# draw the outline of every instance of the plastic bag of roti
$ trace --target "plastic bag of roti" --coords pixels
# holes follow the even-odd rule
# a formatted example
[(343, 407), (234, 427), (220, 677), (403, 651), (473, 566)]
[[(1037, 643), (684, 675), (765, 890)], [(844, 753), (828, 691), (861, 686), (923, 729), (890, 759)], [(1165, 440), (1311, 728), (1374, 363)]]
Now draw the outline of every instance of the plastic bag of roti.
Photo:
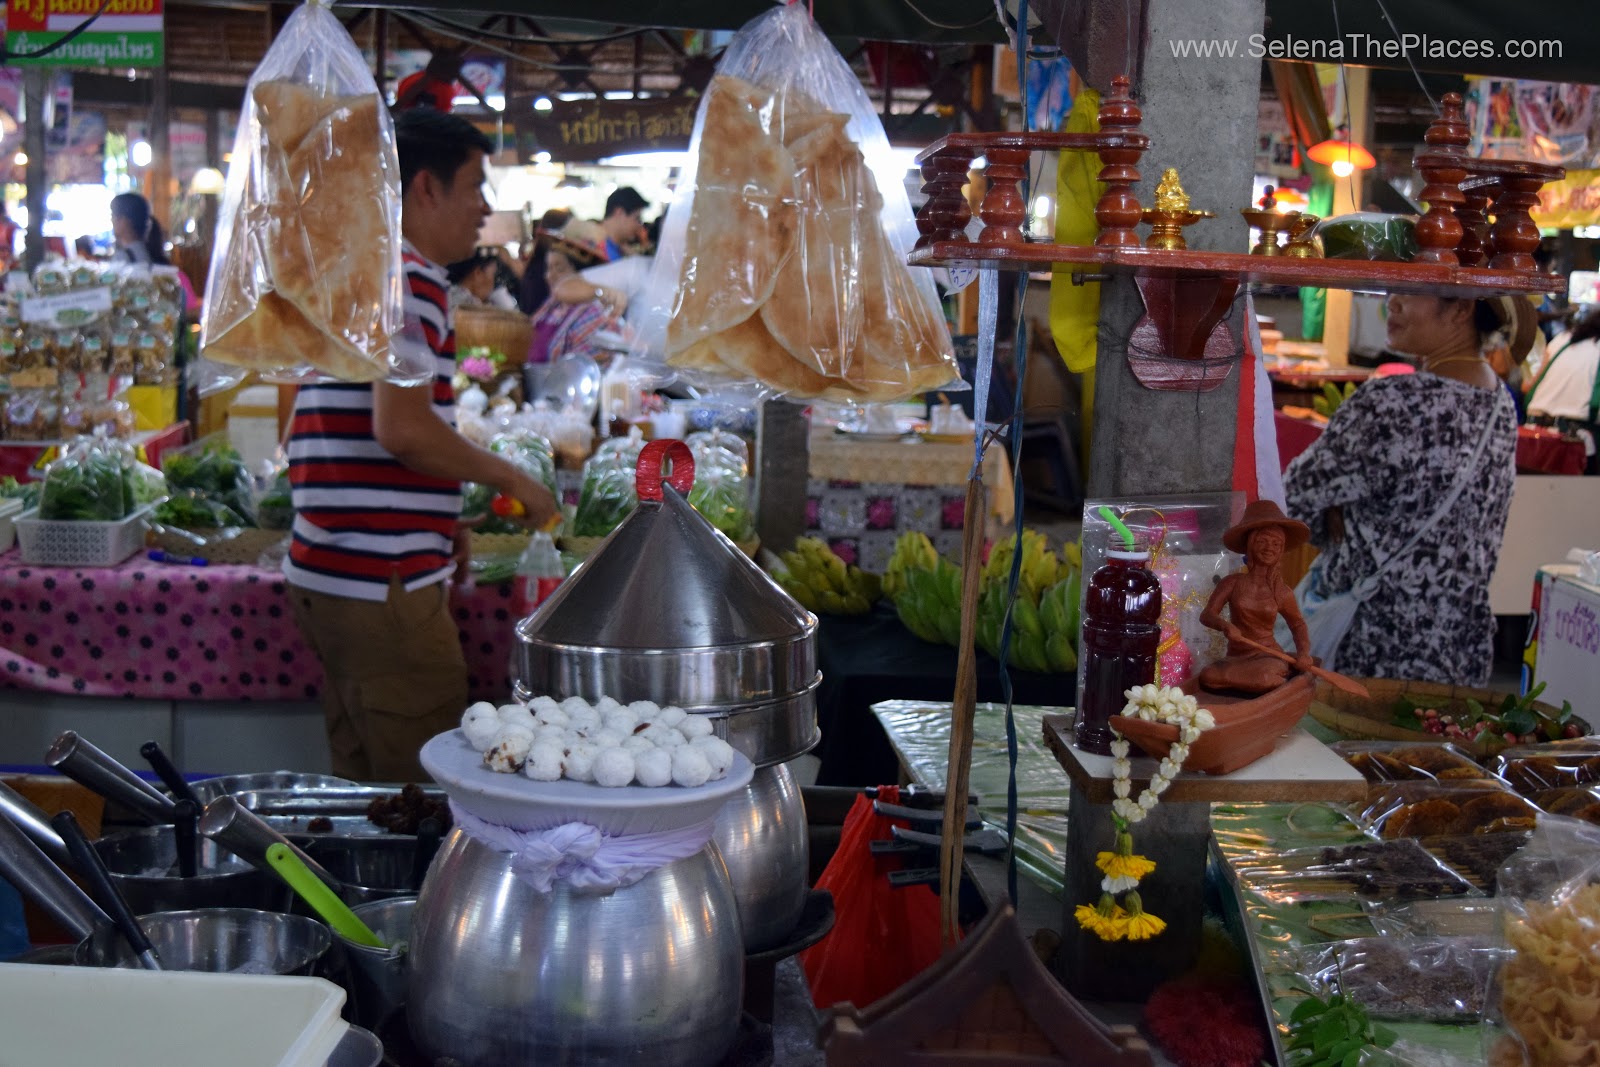
[(699, 106), (686, 167), (664, 228), (649, 288), (659, 305), (640, 334), (685, 376), (756, 381), (772, 394), (863, 401), (892, 401), (960, 381), (953, 348), (929, 271), (904, 263), (918, 235), (904, 184), (906, 163), (893, 155), (876, 112), (852, 70), (799, 3), (777, 7), (746, 24), (729, 45)]
[(392, 120), (361, 52), (329, 8), (314, 0), (293, 11), (249, 81), (228, 172), (203, 310), (201, 344), (204, 357), (280, 380), (424, 381), (432, 375), (425, 354), (402, 342), (402, 284), (399, 171)]

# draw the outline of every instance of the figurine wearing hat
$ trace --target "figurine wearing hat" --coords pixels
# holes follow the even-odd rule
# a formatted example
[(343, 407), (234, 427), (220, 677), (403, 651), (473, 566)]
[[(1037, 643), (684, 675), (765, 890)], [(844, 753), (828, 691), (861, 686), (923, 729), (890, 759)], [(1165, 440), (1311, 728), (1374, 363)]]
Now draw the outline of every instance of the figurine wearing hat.
[[(1222, 535), (1225, 547), (1246, 557), (1246, 569), (1221, 580), (1201, 614), (1200, 623), (1228, 637), (1227, 656), (1202, 670), (1198, 679), (1203, 690), (1266, 693), (1287, 681), (1292, 670), (1304, 671), (1312, 666), (1307, 629), (1291, 588), (1280, 573), (1284, 551), (1305, 544), (1311, 532), (1305, 524), (1287, 517), (1271, 500), (1258, 500), (1248, 505), (1241, 520)], [(1281, 651), (1272, 633), (1279, 614), (1285, 618), (1296, 645), (1296, 658), (1292, 665), (1251, 645)]]

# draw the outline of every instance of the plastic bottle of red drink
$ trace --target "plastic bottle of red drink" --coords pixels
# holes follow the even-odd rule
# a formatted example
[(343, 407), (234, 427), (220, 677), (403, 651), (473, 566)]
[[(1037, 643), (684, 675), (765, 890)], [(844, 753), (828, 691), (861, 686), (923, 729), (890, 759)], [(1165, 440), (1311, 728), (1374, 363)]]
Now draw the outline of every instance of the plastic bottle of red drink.
[(1106, 561), (1093, 575), (1086, 590), (1080, 660), (1085, 682), (1074, 728), (1075, 744), (1086, 751), (1108, 756), (1113, 736), (1108, 723), (1110, 716), (1120, 714), (1126, 703), (1125, 691), (1155, 681), (1161, 632), (1160, 621), (1162, 599), (1159, 581), (1149, 568), (1149, 553), (1120, 546), (1108, 552)]
[(552, 593), (565, 578), (565, 570), (559, 552), (548, 532), (534, 532), (527, 548), (519, 560), (513, 584), (513, 607), (520, 616), (527, 616)]

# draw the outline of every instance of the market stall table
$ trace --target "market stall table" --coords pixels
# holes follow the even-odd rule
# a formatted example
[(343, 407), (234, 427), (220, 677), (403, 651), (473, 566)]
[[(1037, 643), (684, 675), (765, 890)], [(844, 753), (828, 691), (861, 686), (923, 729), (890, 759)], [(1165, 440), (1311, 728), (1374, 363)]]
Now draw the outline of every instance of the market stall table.
[(1519, 426), (1516, 447), (1516, 467), (1519, 472), (1565, 476), (1584, 475), (1586, 460), (1585, 444), (1579, 437), (1564, 435), (1555, 430), (1529, 426)]
[[(959, 556), (965, 495), (973, 458), (972, 444), (929, 441), (911, 434), (885, 441), (818, 427), (811, 432), (806, 509), (806, 533), (824, 539), (844, 560), (880, 574), (887, 566), (895, 541), (906, 531), (919, 531), (928, 535), (941, 555)], [(984, 455), (983, 474), (988, 493), (987, 520), (991, 536), (1002, 536), (1013, 515), (1013, 486), (1004, 448), (989, 448)]]

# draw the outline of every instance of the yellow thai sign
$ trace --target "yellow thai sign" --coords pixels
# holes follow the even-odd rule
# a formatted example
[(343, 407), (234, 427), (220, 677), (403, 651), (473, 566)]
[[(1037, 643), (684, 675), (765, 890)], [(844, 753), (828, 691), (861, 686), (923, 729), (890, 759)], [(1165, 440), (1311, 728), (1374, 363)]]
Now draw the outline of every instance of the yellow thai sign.
[(1533, 220), (1540, 228), (1567, 229), (1582, 226), (1600, 225), (1600, 170), (1569, 170), (1565, 179), (1544, 186), (1540, 194), (1540, 204), (1531, 211)]

